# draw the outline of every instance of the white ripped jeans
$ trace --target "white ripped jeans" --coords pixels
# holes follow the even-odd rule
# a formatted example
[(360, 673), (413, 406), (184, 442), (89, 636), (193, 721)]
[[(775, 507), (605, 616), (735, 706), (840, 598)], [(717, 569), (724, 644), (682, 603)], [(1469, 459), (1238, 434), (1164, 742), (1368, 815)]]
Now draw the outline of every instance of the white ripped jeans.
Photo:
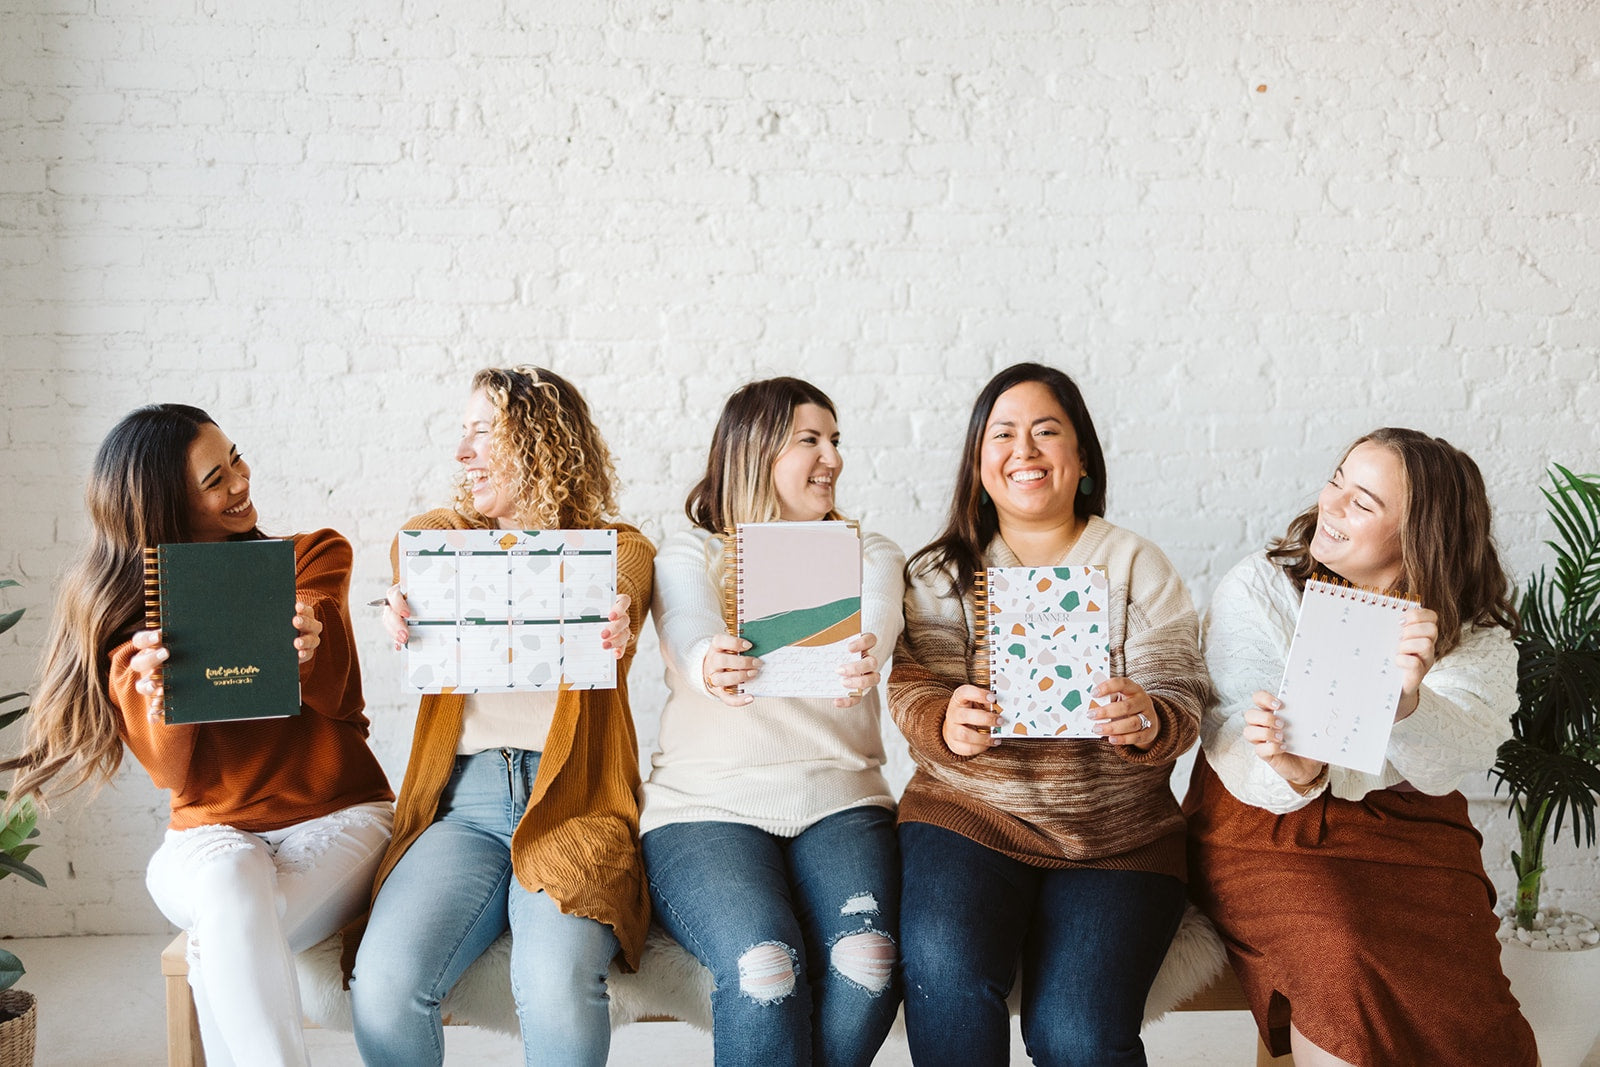
[(366, 908), (375, 872), (386, 850), (393, 824), (392, 804), (377, 802), (358, 805), (278, 830), (250, 834), (222, 824), (169, 832), (147, 867), (147, 889), (168, 920), (188, 931), (188, 981), (193, 990), (207, 1062), (214, 1067), (255, 1064), (306, 1065), (301, 1003), (293, 956), (331, 935)]

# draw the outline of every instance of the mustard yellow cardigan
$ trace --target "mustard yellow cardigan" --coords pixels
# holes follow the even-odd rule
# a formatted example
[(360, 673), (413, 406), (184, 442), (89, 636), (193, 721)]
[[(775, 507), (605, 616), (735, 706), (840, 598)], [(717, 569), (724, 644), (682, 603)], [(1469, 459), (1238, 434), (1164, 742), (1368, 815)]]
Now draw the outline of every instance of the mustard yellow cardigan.
[[(637, 791), (640, 783), (636, 735), (630, 711), (626, 678), (652, 597), (654, 546), (636, 528), (618, 523), (618, 591), (630, 596), (631, 637), (619, 664), (615, 690), (571, 690), (560, 693), (528, 806), (512, 837), (512, 865), (519, 882), (530, 891), (544, 890), (565, 913), (583, 916), (611, 926), (620, 943), (627, 969), (636, 970), (649, 922), (649, 901), (639, 846)], [(410, 756), (396, 807), (393, 839), (374, 881), (373, 900), (398, 861), (435, 818), (441, 794), (451, 772), (462, 725), (463, 696), (453, 694), (422, 696)], [(438, 509), (407, 521), (405, 529), (467, 529), (471, 525), (454, 510)], [(360, 929), (353, 926), (345, 938), (345, 971), (350, 972)], [(390, 551), (398, 581), (398, 544)]]

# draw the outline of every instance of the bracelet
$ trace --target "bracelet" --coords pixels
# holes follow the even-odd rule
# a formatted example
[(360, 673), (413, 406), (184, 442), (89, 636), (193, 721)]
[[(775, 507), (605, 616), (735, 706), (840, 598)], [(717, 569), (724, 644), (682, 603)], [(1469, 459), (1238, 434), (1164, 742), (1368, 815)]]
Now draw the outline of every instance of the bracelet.
[(1320, 772), (1309, 782), (1301, 784), (1285, 779), (1294, 791), (1301, 796), (1311, 796), (1326, 786), (1329, 776), (1329, 765), (1324, 763)]

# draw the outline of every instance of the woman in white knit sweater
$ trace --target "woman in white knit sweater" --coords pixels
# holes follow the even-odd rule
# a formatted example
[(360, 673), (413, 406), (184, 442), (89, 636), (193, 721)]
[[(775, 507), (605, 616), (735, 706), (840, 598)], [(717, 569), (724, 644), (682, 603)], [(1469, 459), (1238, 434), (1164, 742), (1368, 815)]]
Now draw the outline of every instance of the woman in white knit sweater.
[(715, 431), (705, 476), (690, 494), (685, 509), (695, 529), (667, 538), (656, 558), (654, 612), (669, 686), (652, 773), (642, 789), (643, 850), (657, 921), (714, 973), (714, 1053), (718, 1064), (869, 1064), (893, 1022), (900, 997), (896, 978), (899, 863), (894, 834), (894, 801), (882, 774), (878, 655), (893, 647), (901, 628), (904, 555), (890, 540), (870, 533), (863, 536), (862, 634), (848, 646), (858, 656), (840, 664), (840, 698), (753, 697), (738, 690), (760, 674), (761, 661), (740, 654), (751, 645), (730, 635), (725, 621), (723, 540), (740, 522), (838, 520), (833, 491), (843, 463), (833, 404), (818, 388), (792, 377), (750, 383), (729, 397)]
[[(1449, 443), (1409, 429), (1379, 429), (1355, 442), (1317, 498), (1268, 550), (1245, 559), (1217, 586), (1208, 615), (1203, 647), (1218, 692), (1201, 725), (1203, 750), (1184, 806), (1191, 834), (1191, 890), (1222, 934), (1267, 1046), (1307, 1067), (1353, 1064), (1534, 1064), (1533, 1038), (1500, 971), (1493, 889), (1482, 868), (1479, 839), (1457, 785), (1490, 765), (1516, 703), (1515, 615), (1491, 536), (1489, 504), (1477, 465)], [(1375, 775), (1330, 765), (1285, 751), (1288, 713), (1272, 692), (1282, 677), (1306, 580), (1314, 574), (1334, 576), (1357, 586), (1404, 591), (1424, 605), (1408, 612), (1395, 654), (1402, 690), (1382, 767)]]

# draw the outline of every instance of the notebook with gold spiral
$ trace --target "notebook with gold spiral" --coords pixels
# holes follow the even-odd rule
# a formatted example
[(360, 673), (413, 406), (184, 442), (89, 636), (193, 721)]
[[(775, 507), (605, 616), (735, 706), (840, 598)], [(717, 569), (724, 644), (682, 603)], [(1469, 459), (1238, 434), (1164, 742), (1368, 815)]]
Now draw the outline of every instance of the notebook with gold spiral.
[(1278, 716), (1284, 720), (1284, 748), (1290, 753), (1371, 774), (1381, 773), (1401, 689), (1401, 671), (1394, 661), (1406, 612), (1417, 604), (1403, 595), (1348, 586), (1337, 581), (1307, 580), (1278, 698), (1283, 704)]
[(165, 544), (145, 549), (146, 628), (159, 628), (169, 657), (160, 668), (165, 723), (177, 724), (285, 717), (300, 713), (299, 663), (295, 647), (295, 559), (293, 542), (285, 540)]
[(1104, 703), (1092, 690), (1109, 679), (1109, 630), (1107, 577), (1103, 566), (989, 568), (978, 575), (975, 592), (978, 683), (993, 691), (1000, 720), (990, 733), (1003, 739), (1096, 738), (1090, 712)]

